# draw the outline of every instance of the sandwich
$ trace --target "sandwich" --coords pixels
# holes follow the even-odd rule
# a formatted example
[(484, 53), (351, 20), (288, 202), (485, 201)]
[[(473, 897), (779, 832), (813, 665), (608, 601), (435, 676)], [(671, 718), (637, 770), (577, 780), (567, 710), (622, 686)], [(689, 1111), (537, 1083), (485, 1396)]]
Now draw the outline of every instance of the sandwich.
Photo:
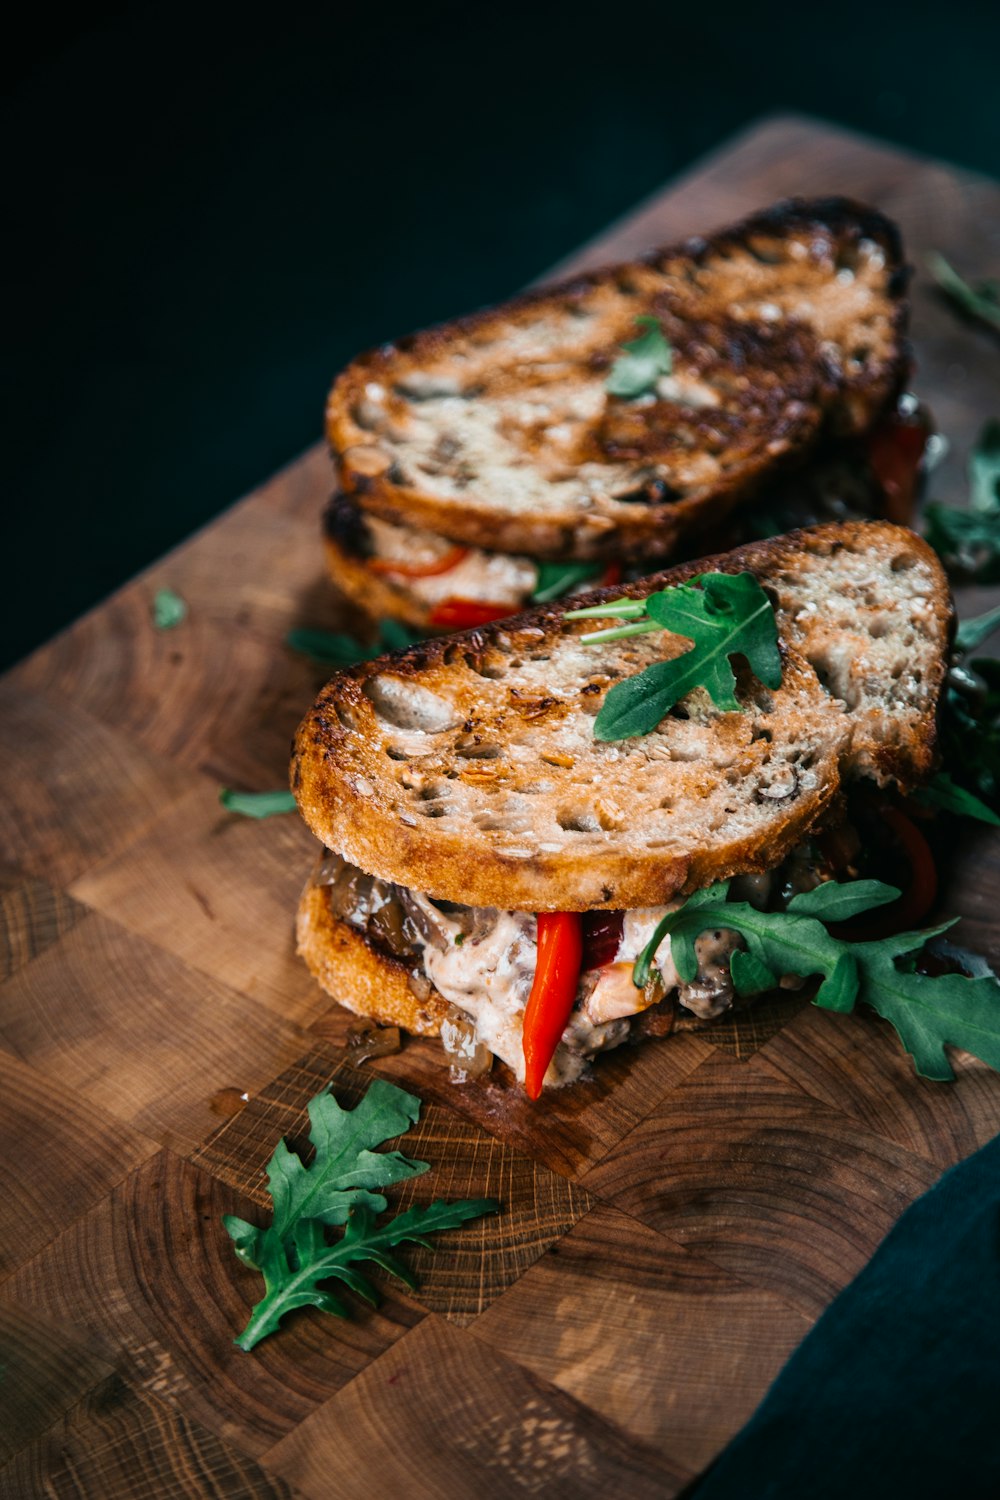
[(426, 631), (465, 628), (696, 554), (710, 535), (715, 549), (729, 524), (755, 536), (754, 509), (786, 511), (790, 487), (798, 505), (794, 524), (872, 514), (903, 477), (911, 490), (923, 429), (900, 404), (909, 370), (905, 265), (897, 227), (874, 210), (837, 198), (779, 203), (732, 228), (586, 274), (360, 355), (340, 374), (329, 396), (325, 423), (338, 486), (323, 518), (327, 566), (343, 594), (370, 612)]
[[(499, 1059), (532, 1094), (581, 1078), (597, 1055), (626, 1041), (706, 1024), (755, 993), (822, 973), (824, 1002), (848, 1010), (869, 967), (886, 958), (869, 925), (859, 948), (819, 927), (818, 914), (841, 920), (871, 906), (899, 930), (923, 919), (934, 891), (914, 889), (912, 847), (898, 799), (926, 780), (935, 764), (935, 721), (953, 624), (949, 589), (937, 557), (917, 535), (886, 521), (823, 524), (679, 567), (358, 664), (334, 675), (304, 719), (294, 740), (290, 781), (300, 810), (325, 851), (302, 896), (297, 925), (299, 950), (316, 978), (342, 1005), (381, 1026), (442, 1038), (456, 1071), (475, 1076)], [(769, 932), (790, 916), (809, 925), (815, 969)], [(894, 885), (866, 862), (876, 845), (888, 852)]]

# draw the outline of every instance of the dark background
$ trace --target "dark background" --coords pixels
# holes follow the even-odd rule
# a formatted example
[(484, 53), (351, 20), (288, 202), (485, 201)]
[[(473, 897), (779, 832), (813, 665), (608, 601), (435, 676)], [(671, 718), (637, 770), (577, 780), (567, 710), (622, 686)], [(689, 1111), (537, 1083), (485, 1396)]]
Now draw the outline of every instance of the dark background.
[(20, 51), (4, 58), (10, 240), (4, 573), (0, 663), (16, 659), (318, 438), (325, 392), (336, 369), (365, 345), (510, 293), (749, 121), (780, 109), (809, 112), (987, 172), (1000, 172), (1000, 8), (994, 0), (767, 8), (730, 3), (495, 6), (436, 0), (406, 8), (373, 5), (257, 20), (246, 10), (109, 4), (61, 26), (39, 9)]

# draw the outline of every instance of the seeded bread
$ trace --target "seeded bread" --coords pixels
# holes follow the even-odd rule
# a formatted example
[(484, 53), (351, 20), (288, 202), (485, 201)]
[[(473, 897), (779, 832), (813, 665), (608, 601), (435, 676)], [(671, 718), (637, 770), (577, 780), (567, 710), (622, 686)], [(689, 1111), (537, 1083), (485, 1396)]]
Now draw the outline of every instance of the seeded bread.
[[(334, 383), (327, 407), (327, 430), (343, 487), (370, 513), (437, 532), (454, 541), (540, 557), (667, 557), (684, 534), (720, 517), (781, 468), (804, 460), (824, 435), (865, 432), (902, 388), (908, 364), (904, 268), (898, 230), (880, 214), (844, 199), (784, 202), (708, 239), (692, 239), (632, 263), (606, 268), (379, 348), (356, 359)], [(673, 349), (673, 368), (652, 394), (626, 400), (606, 394), (605, 381), (622, 345), (636, 336), (636, 316), (657, 318)]]
[[(416, 629), (432, 632), (433, 604), (449, 596), (501, 605), (511, 614), (528, 607), (539, 578), (534, 560), (470, 547), (462, 564), (432, 578), (414, 580), (386, 568), (389, 555), (423, 562), (455, 552), (454, 544), (429, 532), (366, 517), (348, 496), (335, 495), (325, 510), (323, 531), (327, 566), (333, 582), (348, 600), (374, 618), (392, 617)], [(762, 498), (769, 517), (783, 517), (785, 528), (878, 516), (885, 498), (859, 442), (837, 444), (835, 450), (816, 455), (805, 469), (769, 484)], [(755, 506), (747, 506), (726, 525), (712, 527), (714, 543), (734, 546), (745, 539), (758, 517)], [(684, 539), (676, 563), (701, 551), (694, 533)], [(391, 552), (383, 545), (389, 531), (396, 537)]]
[(290, 776), (303, 815), (321, 842), (364, 870), (444, 899), (514, 910), (628, 908), (657, 904), (726, 876), (771, 868), (828, 812), (845, 778), (863, 776), (908, 788), (926, 777), (933, 764), (936, 710), (953, 618), (947, 583), (934, 553), (912, 532), (880, 521), (814, 527), (670, 570), (634, 584), (585, 596), (587, 602), (647, 594), (703, 571), (752, 571), (774, 597), (783, 661), (783, 686), (770, 693), (745, 674), (741, 689), (748, 712), (721, 713), (699, 688), (646, 736), (607, 744), (593, 739), (592, 722), (612, 682), (689, 648), (685, 640), (661, 631), (595, 647), (578, 640), (593, 623), (565, 620), (565, 605), (543, 606), (498, 624), (426, 643), (340, 672), (328, 683), (297, 732)]

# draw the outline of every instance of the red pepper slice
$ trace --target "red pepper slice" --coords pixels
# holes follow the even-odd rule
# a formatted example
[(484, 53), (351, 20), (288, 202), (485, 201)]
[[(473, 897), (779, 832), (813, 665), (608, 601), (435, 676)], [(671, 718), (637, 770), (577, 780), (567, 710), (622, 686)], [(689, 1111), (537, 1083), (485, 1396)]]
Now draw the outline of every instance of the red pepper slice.
[(623, 564), (619, 561), (613, 561), (606, 566), (600, 580), (600, 587), (608, 587), (615, 586), (621, 583), (623, 576)]
[(624, 918), (624, 912), (617, 910), (596, 910), (583, 914), (583, 955), (582, 968), (586, 970), (602, 968), (612, 963), (616, 957), (622, 938)]
[(918, 414), (912, 417), (895, 414), (884, 421), (873, 431), (868, 440), (868, 460), (883, 490), (885, 518), (899, 524), (911, 524), (916, 496), (919, 470), (929, 434), (927, 422)]
[(886, 804), (878, 808), (878, 813), (891, 832), (910, 865), (910, 879), (897, 900), (865, 917), (830, 928), (834, 935), (856, 942), (873, 941), (918, 927), (933, 906), (937, 895), (938, 877), (933, 855), (924, 835), (911, 818), (894, 806)]
[(469, 547), (456, 545), (436, 560), (426, 564), (410, 563), (376, 558), (369, 561), (368, 566), (372, 571), (382, 574), (393, 574), (409, 578), (418, 578), (438, 576), (457, 566), (468, 555)]
[(510, 616), (516, 611), (517, 606), (492, 602), (478, 601), (450, 595), (432, 608), (428, 622), (431, 627), (447, 629), (463, 629), (477, 626)]
[(932, 908), (937, 894), (938, 877), (933, 855), (924, 835), (912, 819), (896, 807), (886, 806), (881, 809), (881, 816), (902, 846), (911, 866), (912, 878), (898, 903), (894, 903), (893, 915), (899, 931), (918, 926)]
[(525, 1060), (525, 1089), (530, 1099), (537, 1100), (542, 1091), (544, 1077), (569, 1018), (578, 987), (583, 951), (582, 914), (574, 912), (542, 912), (537, 916), (537, 962), (531, 991), (525, 1010), (523, 1026), (523, 1048)]

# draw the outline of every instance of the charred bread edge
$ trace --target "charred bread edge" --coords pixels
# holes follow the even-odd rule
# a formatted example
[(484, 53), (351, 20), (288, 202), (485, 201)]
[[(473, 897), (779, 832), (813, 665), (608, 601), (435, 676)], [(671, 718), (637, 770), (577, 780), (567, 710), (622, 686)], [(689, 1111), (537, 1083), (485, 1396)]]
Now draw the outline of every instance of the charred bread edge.
[(433, 988), (427, 1000), (420, 1001), (410, 987), (408, 977), (414, 966), (375, 947), (361, 931), (334, 915), (330, 907), (327, 889), (310, 882), (303, 889), (296, 920), (297, 948), (317, 982), (346, 1008), (385, 1026), (399, 1026), (412, 1033), (437, 1037), (448, 1004)]
[[(352, 793), (343, 796), (330, 762), (328, 715), (336, 719), (338, 700), (356, 697), (365, 681), (391, 664), (396, 674), (417, 676), (430, 667), (446, 666), (446, 654), (459, 646), (475, 653), (500, 644), (527, 627), (556, 633), (568, 606), (552, 602), (484, 627), (432, 640), (349, 668), (332, 678), (300, 725), (293, 744), (290, 782), (304, 818), (319, 840), (368, 872), (438, 897), (476, 905), (525, 910), (572, 910), (634, 908), (657, 904), (731, 875), (771, 870), (824, 816), (841, 788), (838, 770), (809, 797), (798, 799), (794, 814), (765, 845), (746, 840), (732, 847), (724, 864), (697, 851), (644, 861), (640, 870), (626, 846), (602, 851), (600, 862), (570, 860), (565, 853), (523, 859), (470, 849), (465, 841), (402, 825)], [(894, 544), (901, 538), (931, 566), (940, 583), (932, 604), (943, 647), (931, 670), (930, 703), (937, 703), (947, 663), (947, 644), (954, 620), (947, 583), (935, 554), (917, 534), (886, 522), (833, 523), (750, 544), (726, 553), (689, 562), (628, 585), (603, 589), (572, 599), (575, 609), (621, 597), (640, 598), (704, 571), (753, 571), (763, 578), (786, 557), (829, 546), (835, 550), (876, 530)], [(879, 781), (894, 780), (905, 790), (924, 779), (934, 764), (935, 710), (930, 708), (904, 750), (874, 743), (853, 753)], [(389, 846), (392, 856), (385, 861), (379, 852)]]

